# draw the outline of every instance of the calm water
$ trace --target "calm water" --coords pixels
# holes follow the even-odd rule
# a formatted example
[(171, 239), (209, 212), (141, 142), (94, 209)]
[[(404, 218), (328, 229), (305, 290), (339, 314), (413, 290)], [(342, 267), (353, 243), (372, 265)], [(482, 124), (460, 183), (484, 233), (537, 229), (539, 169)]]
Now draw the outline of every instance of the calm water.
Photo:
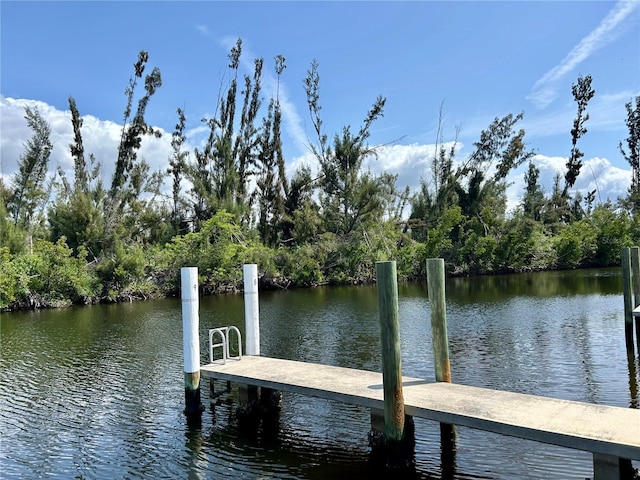
[[(203, 387), (204, 411), (201, 428), (189, 428), (182, 413), (184, 402), (180, 300), (168, 300), (1, 315), (0, 404), (0, 478), (74, 478), (315, 479), (384, 477), (369, 465), (369, 412), (363, 408), (285, 393), (277, 431), (239, 432), (231, 401), (211, 402)], [(453, 382), (638, 409), (639, 361), (625, 354), (622, 285), (619, 269), (447, 280), (447, 309)], [(374, 370), (381, 369), (376, 287), (354, 287), (260, 293), (262, 355)], [(591, 454), (458, 427), (455, 479), (567, 478), (583, 479), (592, 475)], [(401, 285), (399, 302), (404, 375), (434, 379), (426, 284)], [(206, 362), (206, 329), (226, 325), (244, 326), (242, 295), (201, 298), (200, 315), (202, 362)], [(439, 424), (416, 419), (416, 473), (412, 478), (441, 478)]]

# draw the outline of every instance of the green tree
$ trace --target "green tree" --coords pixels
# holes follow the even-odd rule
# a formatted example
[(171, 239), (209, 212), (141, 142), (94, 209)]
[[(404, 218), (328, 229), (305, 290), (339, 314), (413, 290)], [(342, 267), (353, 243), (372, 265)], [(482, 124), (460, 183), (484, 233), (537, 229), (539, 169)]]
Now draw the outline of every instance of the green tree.
[(460, 206), (455, 205), (448, 208), (444, 211), (439, 221), (430, 228), (427, 233), (427, 237), (425, 242), (426, 246), (426, 258), (444, 257), (445, 261), (452, 259), (454, 245), (452, 239), (454, 230), (460, 225), (464, 218), (462, 214)]
[(544, 206), (544, 193), (538, 181), (539, 179), (540, 170), (535, 165), (532, 160), (529, 160), (528, 169), (524, 176), (526, 186), (522, 204), (525, 216), (534, 220), (535, 221), (541, 221), (542, 214), (542, 210)]
[(370, 128), (374, 121), (383, 115), (383, 111), (386, 100), (382, 97), (378, 97), (367, 114), (357, 134), (353, 134), (349, 126), (343, 127), (342, 133), (334, 135), (332, 147), (327, 144), (327, 136), (322, 131), (320, 115), (318, 62), (313, 61), (304, 83), (311, 119), (318, 138), (318, 146), (311, 147), (320, 165), (318, 184), (321, 211), (326, 231), (342, 235), (348, 235), (356, 228), (369, 222), (380, 219), (387, 209), (389, 199), (395, 192), (395, 177), (387, 174), (376, 176), (370, 173), (362, 171), (363, 162), (368, 156), (377, 154), (375, 148), (368, 146), (366, 142), (370, 134)]
[(290, 181), (285, 200), (283, 220), (280, 225), (282, 242), (289, 245), (300, 245), (310, 242), (320, 232), (322, 225), (322, 220), (320, 216), (320, 208), (314, 198), (314, 183), (309, 166), (301, 165), (294, 173)]
[(281, 123), (282, 115), (279, 98), (279, 88), (280, 76), (285, 68), (284, 57), (279, 54), (276, 58), (276, 65), (277, 85), (275, 98), (271, 98), (267, 116), (263, 121), (258, 149), (256, 166), (257, 174), (254, 196), (258, 210), (258, 222), (257, 227), (262, 241), (265, 245), (274, 246), (278, 243), (279, 230), (284, 219), (285, 209), (285, 202), (288, 186), (285, 171), (285, 164), (282, 151), (281, 130)]
[(70, 145), (71, 154), (74, 161), (74, 189), (77, 191), (87, 192), (89, 188), (89, 176), (84, 155), (84, 148), (81, 130), (83, 121), (80, 115), (74, 98), (69, 96), (68, 101), (72, 118), (72, 126), (74, 133), (74, 143)]
[(625, 122), (629, 131), (629, 135), (626, 140), (627, 146), (627, 151), (623, 147), (622, 142), (619, 143), (620, 152), (632, 168), (632, 176), (628, 200), (632, 211), (636, 214), (640, 213), (640, 96), (635, 96), (635, 108), (631, 102), (626, 103), (625, 106), (627, 113), (627, 117)]
[(122, 189), (128, 179), (129, 175), (135, 164), (143, 135), (152, 135), (159, 139), (161, 133), (147, 124), (144, 117), (148, 105), (151, 98), (162, 84), (161, 72), (156, 66), (145, 78), (145, 94), (139, 99), (135, 115), (131, 117), (133, 102), (138, 80), (142, 78), (149, 56), (147, 51), (140, 51), (134, 67), (135, 73), (130, 79), (129, 84), (125, 91), (127, 102), (123, 117), (123, 125), (120, 142), (118, 148), (118, 155), (110, 191), (110, 198), (117, 202)]
[[(514, 126), (523, 118), (523, 114), (514, 115), (510, 114), (500, 118), (495, 118), (488, 128), (481, 132), (479, 141), (475, 142), (475, 150), (454, 169), (453, 165), (456, 153), (457, 136), (451, 147), (445, 148), (439, 128), (438, 145), (432, 166), (432, 187), (423, 179), (420, 192), (413, 199), (410, 223), (414, 239), (427, 243), (427, 251), (437, 255), (446, 255), (447, 260), (458, 263), (459, 272), (472, 271), (476, 273), (490, 270), (498, 233), (506, 212), (506, 178), (510, 172), (532, 157), (534, 152), (527, 150), (524, 138), (526, 132), (522, 129), (515, 131)], [(457, 218), (457, 224), (451, 224), (451, 218)], [(443, 124), (441, 110), (439, 124)], [(447, 234), (446, 241), (442, 235)], [(481, 255), (487, 258), (480, 260)]]
[[(135, 215), (140, 207), (129, 205), (133, 201), (139, 199), (142, 181), (140, 175), (148, 173), (148, 166), (144, 160), (138, 160), (138, 152), (141, 146), (143, 136), (150, 135), (159, 138), (161, 133), (146, 123), (145, 116), (146, 110), (151, 98), (162, 84), (161, 71), (156, 67), (144, 77), (144, 88), (145, 92), (138, 101), (136, 110), (132, 117), (133, 102), (139, 79), (142, 79), (149, 57), (148, 52), (140, 51), (134, 67), (134, 75), (130, 78), (128, 86), (125, 90), (127, 102), (123, 116), (123, 124), (114, 173), (105, 206), (105, 239), (107, 243), (106, 247), (111, 248), (114, 244), (114, 236), (120, 236), (123, 241), (127, 234), (122, 228), (123, 221), (130, 214)], [(127, 207), (131, 207), (132, 212), (126, 212)]]
[(186, 208), (186, 203), (181, 193), (181, 185), (187, 165), (187, 160), (189, 155), (188, 151), (182, 150), (186, 141), (186, 118), (182, 109), (177, 108), (178, 120), (173, 133), (171, 143), (173, 153), (169, 160), (169, 166), (166, 174), (171, 175), (172, 181), (172, 202), (171, 223), (173, 230), (176, 234), (183, 233), (187, 230), (187, 219), (185, 214)]
[(16, 226), (12, 220), (6, 207), (9, 202), (11, 197), (11, 193), (9, 189), (5, 187), (3, 180), (0, 176), (0, 249), (5, 248), (7, 256), (11, 253), (14, 254), (23, 252), (25, 248), (26, 232), (22, 229)]
[(557, 257), (557, 267), (563, 269), (591, 266), (595, 265), (595, 260), (597, 245), (597, 233), (592, 222), (588, 218), (584, 218), (565, 225), (561, 230), (558, 236), (553, 239)]
[(494, 250), (495, 257), (492, 272), (520, 272), (540, 270), (555, 268), (556, 256), (553, 243), (546, 233), (542, 224), (527, 217), (521, 212), (517, 212), (513, 216), (507, 219), (497, 235), (497, 244)]
[[(500, 119), (496, 117), (489, 127), (481, 132), (479, 141), (474, 144), (475, 149), (467, 161), (460, 167), (457, 175), (458, 183), (456, 188), (463, 213), (467, 216), (478, 216), (483, 207), (489, 204), (492, 208), (488, 211), (501, 215), (505, 214), (506, 200), (506, 178), (510, 172), (532, 157), (534, 152), (526, 150), (524, 139), (525, 133), (524, 128), (515, 133), (514, 127), (518, 121), (522, 120), (524, 114), (515, 115), (509, 114)], [(466, 182), (460, 182), (460, 178), (466, 178)]]
[(217, 292), (220, 285), (228, 285), (234, 288), (241, 280), (241, 265), (248, 260), (247, 253), (252, 245), (250, 241), (246, 240), (245, 231), (238, 223), (232, 214), (220, 209), (214, 216), (204, 222), (200, 230), (175, 237), (167, 243), (164, 253), (163, 265), (159, 267), (166, 269), (159, 274), (169, 279), (178, 289), (179, 269), (184, 266), (194, 266), (198, 267), (202, 279), (201, 286), (204, 292)]
[(630, 246), (637, 242), (638, 237), (632, 236), (633, 230), (633, 222), (629, 217), (627, 212), (617, 209), (609, 202), (597, 205), (593, 213), (590, 217), (593, 225), (592, 229), (597, 233), (595, 259), (595, 264), (599, 266), (612, 266), (620, 264), (620, 253), (622, 247)]
[(28, 105), (25, 109), (25, 118), (33, 135), (25, 144), (25, 150), (18, 162), (18, 172), (12, 176), (12, 194), (7, 207), (13, 219), (14, 226), (27, 230), (28, 234), (29, 245), (33, 244), (33, 231), (37, 210), (42, 208), (48, 196), (48, 192), (45, 185), (48, 169), (48, 164), (53, 145), (50, 139), (51, 130), (49, 124), (40, 113), (37, 107), (31, 109)]
[(92, 154), (89, 155), (89, 166), (86, 161), (81, 128), (83, 123), (73, 96), (68, 98), (74, 135), (74, 142), (69, 147), (74, 163), (74, 183), (69, 182), (64, 171), (58, 168), (58, 177), (60, 181), (57, 187), (57, 196), (55, 201), (48, 211), (48, 217), (51, 241), (55, 242), (64, 237), (68, 246), (77, 252), (80, 246), (84, 247), (89, 254), (95, 259), (99, 257), (101, 252), (105, 226), (104, 210), (106, 194), (101, 181), (101, 167)]
[(576, 118), (574, 120), (571, 132), (572, 140), (572, 146), (570, 155), (566, 165), (567, 169), (565, 176), (565, 184), (563, 192), (563, 197), (567, 198), (569, 189), (573, 187), (582, 167), (582, 158), (584, 154), (577, 146), (578, 141), (587, 131), (584, 125), (589, 118), (589, 114), (585, 113), (588, 103), (593, 97), (595, 93), (591, 86), (592, 78), (590, 74), (585, 77), (580, 75), (577, 80), (577, 84), (572, 84), (572, 93), (578, 109)]
[[(256, 160), (257, 150), (259, 142), (259, 130), (256, 124), (261, 102), (260, 96), (263, 61), (260, 57), (255, 59), (253, 77), (244, 75), (244, 89), (238, 93), (238, 73), (242, 51), (242, 40), (238, 39), (228, 56), (231, 79), (225, 95), (221, 96), (218, 101), (217, 116), (202, 121), (208, 124), (209, 132), (207, 141), (202, 151), (194, 149), (195, 162), (186, 170), (193, 187), (192, 192), (196, 221), (200, 223), (209, 218), (219, 210), (225, 210), (235, 215), (244, 223), (248, 223), (250, 216), (250, 201), (248, 193), (248, 187)], [(236, 109), (241, 100), (242, 104), (239, 119), (236, 115)]]
[(411, 200), (411, 212), (408, 223), (414, 239), (421, 241), (426, 241), (429, 229), (433, 228), (447, 209), (458, 204), (459, 200), (455, 188), (457, 183), (456, 174), (453, 169), (453, 163), (457, 150), (457, 137), (459, 128), (456, 132), (456, 138), (449, 147), (445, 146), (441, 135), (442, 113), (441, 108), (435, 153), (432, 162), (432, 170), (431, 183), (424, 178), (420, 179), (420, 189)]
[(546, 199), (542, 217), (544, 224), (549, 226), (554, 232), (558, 232), (562, 224), (564, 224), (570, 216), (570, 207), (566, 198), (563, 194), (563, 190), (561, 186), (561, 175), (558, 171), (555, 176), (551, 194), (548, 199)]

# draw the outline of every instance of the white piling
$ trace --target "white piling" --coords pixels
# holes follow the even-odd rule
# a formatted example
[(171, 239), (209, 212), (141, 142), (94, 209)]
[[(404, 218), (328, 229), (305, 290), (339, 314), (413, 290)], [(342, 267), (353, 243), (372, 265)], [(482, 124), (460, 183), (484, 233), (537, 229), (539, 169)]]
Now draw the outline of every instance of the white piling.
[(183, 347), (185, 390), (185, 414), (189, 417), (199, 417), (203, 409), (200, 399), (200, 357), (199, 334), (199, 306), (198, 283), (198, 269), (194, 267), (181, 268), (181, 287), (183, 331)]
[(244, 290), (245, 320), (245, 330), (246, 346), (245, 351), (246, 355), (260, 355), (260, 339), (259, 316), (258, 279), (257, 264), (243, 264)]

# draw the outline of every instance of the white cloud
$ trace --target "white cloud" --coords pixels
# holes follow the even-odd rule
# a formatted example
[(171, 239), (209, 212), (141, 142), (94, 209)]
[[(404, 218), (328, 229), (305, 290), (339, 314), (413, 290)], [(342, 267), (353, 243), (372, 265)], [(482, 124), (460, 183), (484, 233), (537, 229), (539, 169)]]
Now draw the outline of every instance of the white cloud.
[[(73, 162), (68, 145), (73, 142), (73, 134), (70, 112), (58, 110), (43, 102), (31, 100), (7, 98), (3, 96), (0, 98), (2, 131), (1, 144), (0, 174), (7, 184), (11, 176), (17, 171), (19, 159), (24, 150), (24, 143), (33, 136), (24, 118), (24, 106), (36, 107), (51, 126), (51, 140), (54, 145), (49, 162), (49, 168), (52, 173), (59, 167), (65, 171), (69, 178), (73, 178)], [(93, 153), (97, 161), (101, 163), (103, 179), (106, 185), (111, 180), (117, 156), (117, 150), (121, 134), (121, 126), (113, 122), (101, 120), (91, 115), (83, 115), (82, 135), (86, 158)], [(143, 138), (141, 147), (138, 155), (150, 164), (152, 171), (161, 168), (166, 168), (171, 152), (171, 135), (164, 132), (161, 139), (147, 137)]]
[(310, 152), (294, 158), (286, 163), (286, 175), (291, 179), (301, 167), (309, 168), (310, 172), (311, 178), (317, 178), (319, 171), (319, 163), (316, 157)]
[[(411, 145), (396, 145), (380, 147), (377, 159), (371, 158), (366, 161), (364, 167), (375, 173), (387, 172), (398, 174), (397, 188), (409, 186), (412, 192), (417, 192), (421, 181), (432, 182), (431, 164), (436, 148), (435, 144), (413, 144)], [(618, 197), (626, 196), (631, 179), (631, 171), (616, 167), (606, 158), (594, 157), (585, 161), (572, 192), (580, 191), (583, 195), (592, 190), (597, 190), (595, 202), (616, 201)], [(547, 195), (552, 191), (555, 178), (559, 173), (561, 180), (560, 186), (564, 186), (564, 174), (566, 170), (567, 157), (538, 155), (533, 156), (533, 162), (540, 171), (539, 183)], [(509, 186), (507, 190), (507, 210), (512, 211), (519, 206), (525, 188), (524, 171), (529, 167), (525, 164), (508, 178)], [(450, 148), (452, 143), (446, 143), (444, 148)], [(458, 143), (459, 152), (464, 145)]]
[(8, 98), (0, 97), (2, 131), (1, 144), (0, 175), (7, 177), (16, 172), (19, 159), (23, 153), (25, 143), (31, 138), (32, 134), (24, 117), (26, 107), (38, 110), (51, 126), (51, 133), (50, 138), (53, 144), (52, 153), (50, 159), (50, 167), (55, 168), (59, 165), (64, 168), (71, 164), (71, 157), (68, 147), (73, 135), (70, 120), (70, 114), (60, 111), (41, 101)]
[[(615, 203), (618, 197), (626, 197), (631, 180), (631, 171), (616, 167), (607, 158), (593, 157), (583, 162), (583, 166), (574, 186), (570, 193), (581, 192), (584, 197), (591, 190), (596, 190), (596, 204), (610, 200)], [(566, 168), (567, 157), (547, 156), (538, 154), (533, 157), (533, 162), (540, 171), (539, 183), (547, 196), (553, 190), (553, 186), (556, 175), (560, 173), (560, 186), (564, 188), (564, 175)], [(508, 210), (512, 211), (520, 205), (525, 186), (524, 177), (524, 170), (529, 167), (525, 165), (510, 177), (512, 183), (507, 190), (507, 196)]]
[(284, 129), (289, 138), (294, 142), (298, 151), (302, 152), (310, 150), (308, 137), (303, 126), (303, 122), (294, 104), (289, 98), (286, 86), (281, 83), (280, 87), (279, 98), (282, 111), (282, 117), (284, 121)]
[(540, 108), (548, 106), (557, 96), (556, 84), (563, 76), (572, 71), (583, 61), (596, 51), (617, 38), (623, 30), (620, 26), (624, 20), (628, 18), (640, 4), (637, 0), (619, 0), (597, 27), (579, 42), (565, 57), (561, 62), (546, 73), (534, 84), (532, 91), (527, 98)]
[[(429, 184), (432, 180), (431, 164), (436, 148), (436, 144), (412, 144), (410, 145), (392, 145), (379, 148), (377, 158), (372, 156), (364, 162), (363, 167), (376, 174), (386, 172), (398, 175), (397, 185), (400, 190), (409, 186), (412, 193), (418, 192), (422, 179)], [(585, 161), (572, 193), (579, 191), (584, 195), (591, 190), (597, 189), (596, 202), (616, 201), (618, 197), (626, 196), (631, 179), (631, 171), (616, 167), (606, 158), (594, 157)], [(533, 157), (533, 162), (540, 171), (539, 182), (546, 195), (552, 191), (556, 175), (560, 174), (561, 186), (564, 187), (564, 174), (566, 170), (567, 157), (553, 156), (538, 154)], [(519, 206), (525, 188), (524, 171), (529, 167), (525, 164), (508, 177), (507, 200), (507, 210), (512, 211)], [(312, 175), (316, 175), (318, 171), (317, 161), (310, 153), (292, 160), (288, 165), (288, 174), (292, 175), (298, 166), (305, 164), (311, 167)], [(450, 148), (452, 143), (445, 143), (445, 148)], [(458, 148), (462, 149), (463, 145), (458, 141)], [(461, 155), (458, 160), (463, 160)]]
[(211, 37), (212, 35), (207, 25), (201, 24), (197, 24), (195, 27), (202, 35), (206, 36)]
[(594, 157), (584, 162), (581, 173), (576, 182), (576, 190), (581, 191), (583, 195), (592, 190), (596, 190), (596, 202), (604, 202), (608, 200), (615, 202), (618, 197), (626, 196), (631, 182), (631, 171), (622, 169), (611, 164), (607, 158)]
[[(420, 183), (423, 178), (428, 183), (431, 175), (431, 163), (437, 148), (435, 144), (412, 144), (408, 145), (389, 145), (378, 148), (377, 153), (377, 158), (372, 156), (364, 162), (364, 168), (369, 169), (373, 172), (378, 174), (384, 172), (398, 175), (397, 184), (398, 188), (404, 188), (408, 185), (412, 191), (417, 191), (420, 187)], [(449, 148), (450, 144), (444, 144), (445, 148)]]
[[(410, 187), (412, 191), (416, 191), (420, 186), (421, 179), (429, 180), (432, 159), (436, 150), (436, 144), (412, 144), (408, 145), (390, 145), (380, 146), (377, 150), (377, 156), (371, 155), (363, 162), (362, 168), (378, 175), (385, 172), (398, 175), (397, 184), (399, 188)], [(293, 175), (298, 168), (304, 165), (310, 168), (312, 176), (317, 175), (319, 170), (318, 161), (311, 152), (292, 159), (287, 165), (287, 175)], [(451, 144), (445, 144), (445, 148), (449, 148)]]
[(382, 164), (382, 169), (386, 171), (393, 171), (408, 167), (411, 168), (418, 168), (423, 170), (428, 167), (436, 152), (436, 145), (432, 144), (421, 145), (419, 144), (412, 144), (410, 145), (395, 145), (385, 146), (380, 148), (377, 161)]

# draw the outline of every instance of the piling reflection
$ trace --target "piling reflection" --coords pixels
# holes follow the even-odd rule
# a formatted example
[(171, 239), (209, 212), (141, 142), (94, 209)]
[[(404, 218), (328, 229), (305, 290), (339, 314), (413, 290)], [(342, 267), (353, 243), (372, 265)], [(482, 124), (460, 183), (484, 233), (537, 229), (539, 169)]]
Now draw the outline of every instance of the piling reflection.
[(633, 349), (627, 349), (627, 361), (629, 376), (630, 408), (640, 408), (638, 398), (638, 370), (636, 364), (636, 357)]
[(206, 456), (203, 455), (203, 449), (204, 441), (202, 433), (201, 424), (195, 425), (193, 421), (186, 422), (185, 441), (185, 449), (188, 455), (189, 460), (188, 469), (189, 473), (188, 478), (193, 479), (200, 480), (204, 478), (204, 473), (207, 469), (207, 463)]
[(440, 423), (441, 450), (441, 464), (442, 480), (453, 480), (456, 476), (457, 467), (456, 466), (456, 436), (455, 427), (452, 425)]

